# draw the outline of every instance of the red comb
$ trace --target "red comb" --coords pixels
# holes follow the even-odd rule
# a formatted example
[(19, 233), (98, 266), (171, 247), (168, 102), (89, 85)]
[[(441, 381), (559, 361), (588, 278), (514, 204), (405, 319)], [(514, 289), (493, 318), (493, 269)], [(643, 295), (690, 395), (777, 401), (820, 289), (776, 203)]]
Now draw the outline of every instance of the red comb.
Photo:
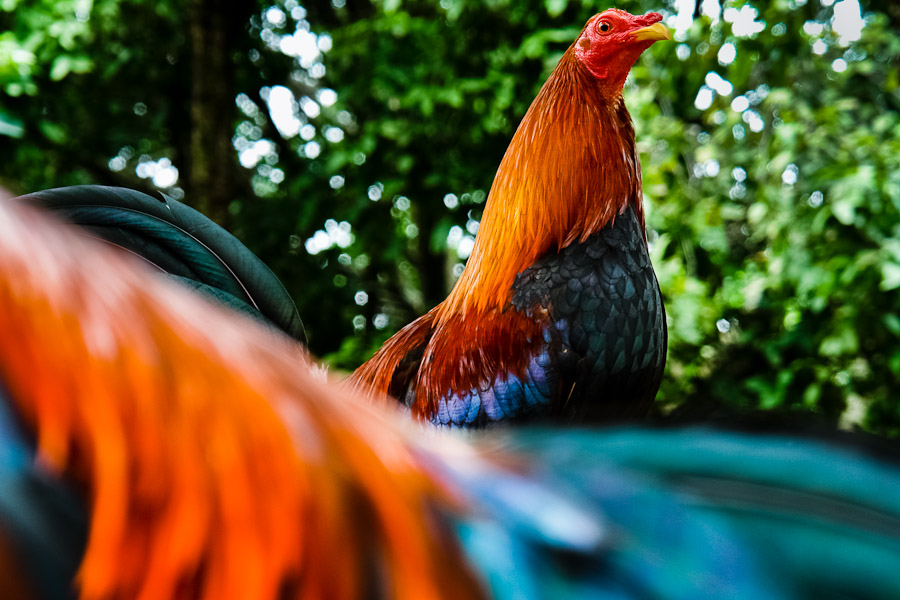
[(650, 12), (642, 16), (636, 16), (632, 19), (634, 24), (640, 26), (649, 26), (661, 21), (663, 17), (660, 13), (654, 12)]

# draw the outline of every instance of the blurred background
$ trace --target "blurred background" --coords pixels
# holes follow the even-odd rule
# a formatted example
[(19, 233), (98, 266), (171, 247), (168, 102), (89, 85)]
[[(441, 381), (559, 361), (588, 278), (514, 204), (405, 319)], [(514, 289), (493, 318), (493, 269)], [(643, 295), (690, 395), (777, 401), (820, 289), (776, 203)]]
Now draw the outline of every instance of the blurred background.
[[(357, 367), (392, 333), (445, 297), (468, 258), (494, 172), (521, 117), (556, 62), (589, 17), (610, 4), (569, 0), (335, 0), (301, 4), (298, 0), (0, 0), (0, 185), (12, 194), (83, 182), (163, 192), (200, 209), (228, 228), (274, 269), (297, 301), (314, 352), (340, 371)], [(638, 61), (624, 92), (638, 131), (652, 255), (670, 316), (668, 370), (659, 397), (659, 412), (708, 403), (816, 414), (830, 422), (900, 437), (900, 5), (890, 0), (619, 1), (617, 6), (633, 13), (661, 11), (676, 41), (656, 44)]]

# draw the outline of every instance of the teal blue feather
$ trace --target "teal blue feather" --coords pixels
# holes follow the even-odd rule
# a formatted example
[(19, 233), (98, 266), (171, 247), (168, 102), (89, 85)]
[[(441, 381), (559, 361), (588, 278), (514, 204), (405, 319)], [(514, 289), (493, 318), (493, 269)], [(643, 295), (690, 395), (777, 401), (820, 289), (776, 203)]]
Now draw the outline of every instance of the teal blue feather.
[[(745, 433), (704, 428), (658, 429), (627, 428), (604, 431), (549, 431), (510, 436), (511, 449), (522, 452), (552, 480), (554, 472), (564, 480), (553, 485), (554, 489), (573, 488), (593, 501), (603, 499), (598, 506), (617, 527), (627, 532), (642, 552), (673, 543), (655, 572), (673, 585), (703, 557), (713, 560), (703, 571), (709, 575), (726, 565), (716, 563), (713, 547), (703, 540), (703, 530), (736, 542), (747, 553), (738, 566), (757, 572), (759, 580), (775, 584), (770, 592), (752, 591), (746, 578), (739, 595), (714, 594), (710, 597), (768, 598), (768, 592), (790, 598), (900, 598), (900, 454), (894, 445), (886, 458), (865, 451), (859, 437), (819, 439), (801, 435)], [(627, 501), (608, 488), (616, 470), (622, 471), (626, 485), (637, 486), (638, 493)], [(684, 510), (684, 517), (663, 520), (661, 497)], [(657, 518), (656, 527), (646, 527), (648, 519)], [(673, 590), (658, 597), (677, 597)], [(683, 564), (670, 573), (665, 567)]]

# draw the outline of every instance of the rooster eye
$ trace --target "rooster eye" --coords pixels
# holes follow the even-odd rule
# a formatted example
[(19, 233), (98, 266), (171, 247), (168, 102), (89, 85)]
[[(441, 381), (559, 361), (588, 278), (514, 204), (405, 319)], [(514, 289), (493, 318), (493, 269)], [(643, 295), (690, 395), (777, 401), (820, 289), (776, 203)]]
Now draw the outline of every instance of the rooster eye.
[(604, 21), (600, 23), (599, 22), (598, 29), (600, 32), (605, 33), (609, 32), (611, 28), (611, 24), (608, 22)]

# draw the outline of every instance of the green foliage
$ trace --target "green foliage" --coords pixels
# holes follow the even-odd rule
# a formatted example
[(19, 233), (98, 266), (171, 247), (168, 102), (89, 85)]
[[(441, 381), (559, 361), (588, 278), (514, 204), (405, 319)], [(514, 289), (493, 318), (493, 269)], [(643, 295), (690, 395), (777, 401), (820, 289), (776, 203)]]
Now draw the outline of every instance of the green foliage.
[[(138, 155), (166, 152), (170, 147), (169, 96), (179, 89), (172, 64), (177, 63), (183, 35), (172, 32), (184, 24), (166, 3), (101, 0), (38, 1), (2, 0), (0, 8), (0, 135), (17, 140), (13, 145), (6, 138), (0, 146), (3, 167), (0, 176), (13, 190), (28, 191), (54, 186), (93, 182), (116, 183), (135, 186), (134, 178), (121, 178), (107, 167), (109, 159), (125, 147), (137, 162)], [(137, 103), (152, 109), (142, 115)]]
[[(657, 44), (640, 59), (626, 88), (641, 153), (653, 259), (667, 303), (670, 339), (668, 370), (660, 395), (661, 412), (702, 401), (739, 407), (796, 410), (895, 436), (900, 434), (900, 316), (900, 76), (900, 17), (893, 3), (867, 4), (861, 39), (840, 39), (829, 0), (780, 0), (776, 2), (727, 1), (719, 17), (681, 15), (676, 43)], [(391, 333), (443, 298), (459, 273), (497, 167), (512, 133), (543, 81), (597, 5), (575, 0), (336, 1), (300, 7), (295, 0), (277, 0), (278, 13), (261, 1), (233, 41), (235, 150), (261, 149), (256, 160), (231, 158), (240, 180), (229, 208), (232, 229), (283, 278), (299, 304), (314, 350), (342, 370), (357, 366)], [(168, 158), (182, 173), (190, 170), (190, 4), (169, 1), (105, 0), (64, 2), (0, 0), (0, 149), (2, 182), (19, 191), (90, 181), (153, 188), (134, 172), (141, 163)], [(279, 129), (267, 104), (276, 85), (290, 88), (300, 130)], [(303, 62), (282, 52), (281, 40), (299, 29), (316, 33), (321, 54)], [(633, 12), (675, 10), (671, 3), (624, 0), (618, 6)], [(755, 27), (734, 18), (756, 10)]]
[[(897, 436), (900, 406), (896, 397), (898, 328), (889, 325), (898, 309), (897, 247), (900, 162), (900, 120), (896, 65), (900, 44), (884, 15), (870, 14), (861, 40), (845, 47), (828, 25), (832, 10), (812, 3), (794, 9), (772, 2), (758, 14), (768, 27), (753, 38), (734, 38), (727, 23), (695, 22), (686, 43), (692, 49), (681, 73), (673, 73), (673, 64), (644, 63), (634, 76), (638, 88), (643, 69), (658, 86), (655, 98), (635, 93), (631, 104), (644, 148), (644, 184), (651, 206), (649, 223), (660, 235), (653, 252), (671, 318), (669, 371), (660, 399), (672, 405), (702, 398), (743, 407), (807, 409), (844, 424), (861, 421), (867, 428)], [(715, 70), (734, 86), (733, 95), (716, 97), (705, 111), (692, 106), (701, 77)], [(726, 67), (716, 59), (723, 43), (734, 42), (738, 58)], [(820, 34), (807, 34), (804, 23), (825, 23)], [(743, 110), (734, 110), (738, 95), (748, 98)]]

